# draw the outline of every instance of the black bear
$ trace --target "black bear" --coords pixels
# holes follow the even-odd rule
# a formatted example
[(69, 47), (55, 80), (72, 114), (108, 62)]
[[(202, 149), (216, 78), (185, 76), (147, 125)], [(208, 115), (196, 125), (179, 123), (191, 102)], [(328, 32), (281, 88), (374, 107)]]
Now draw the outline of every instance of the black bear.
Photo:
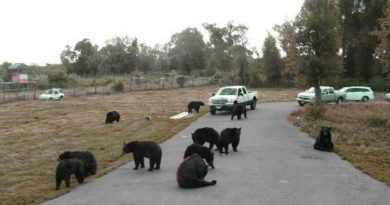
[(242, 119), (241, 118), (241, 114), (244, 114), (244, 117), (247, 118), (246, 111), (246, 105), (244, 104), (240, 104), (236, 102), (233, 104), (232, 113), (231, 120), (233, 120), (235, 115), (236, 117), (237, 115), (238, 120)]
[(211, 150), (214, 145), (214, 144), (218, 146), (217, 143), (218, 143), (219, 135), (217, 131), (215, 129), (207, 127), (203, 127), (205, 128), (201, 128), (197, 129), (193, 134), (192, 132), (192, 138), (193, 142), (198, 144), (202, 145), (206, 142), (209, 142), (209, 149)]
[(314, 145), (313, 144), (313, 148), (322, 151), (329, 151), (333, 150), (333, 144), (331, 140), (331, 127), (329, 127), (323, 126), (316, 139), (316, 141)]
[(85, 177), (89, 176), (88, 175), (88, 174), (92, 174), (92, 175), (96, 174), (97, 168), (97, 162), (94, 156), (91, 152), (87, 151), (72, 151), (74, 152), (69, 151), (65, 151), (59, 155), (58, 160), (57, 158), (58, 161), (66, 159), (75, 158), (79, 159), (83, 162), (84, 166)]
[(221, 132), (220, 137), (219, 144), (218, 148), (220, 153), (223, 153), (223, 149), (225, 149), (225, 154), (228, 154), (228, 148), (229, 144), (232, 144), (233, 149), (236, 153), (237, 151), (237, 147), (239, 143), (240, 140), (241, 128), (226, 128)]
[(115, 121), (119, 122), (120, 118), (120, 114), (116, 111), (110, 111), (112, 112), (108, 112), (106, 116), (106, 122), (104, 123), (108, 124), (106, 123), (111, 123)]
[(185, 158), (195, 153), (197, 154), (204, 159), (205, 159), (208, 164), (213, 168), (214, 168), (213, 162), (214, 158), (214, 153), (213, 153), (206, 147), (195, 143), (188, 146), (185, 151), (184, 158)]
[(56, 181), (56, 190), (58, 190), (60, 186), (62, 180), (64, 180), (67, 187), (70, 187), (70, 179), (72, 174), (75, 174), (76, 178), (79, 183), (83, 183), (85, 177), (84, 176), (84, 166), (83, 162), (79, 159), (75, 158), (70, 158), (72, 159), (66, 159), (59, 161), (59, 162), (56, 169), (56, 177), (55, 175)]
[(204, 161), (199, 155), (195, 153), (189, 156), (182, 161), (179, 165), (177, 169), (176, 176), (177, 181), (179, 186), (185, 188), (193, 188), (207, 186), (214, 185), (218, 182), (215, 180), (210, 181), (212, 182), (206, 181), (204, 179), (208, 172), (207, 169), (207, 166)]
[(157, 143), (150, 141), (135, 141), (128, 143), (129, 144), (124, 143), (123, 148), (123, 154), (130, 153), (132, 151), (135, 164), (135, 166), (134, 170), (138, 169), (139, 165), (141, 165), (141, 168), (144, 168), (144, 157), (149, 158), (150, 166), (151, 167), (147, 170), (149, 171), (153, 171), (153, 169), (160, 169), (160, 165), (162, 156), (162, 151), (160, 147)]
[(188, 107), (188, 113), (192, 113), (192, 109), (195, 109), (198, 114), (199, 112), (200, 106), (204, 106), (204, 103), (200, 101), (193, 101), (189, 102), (189, 103), (187, 107)]

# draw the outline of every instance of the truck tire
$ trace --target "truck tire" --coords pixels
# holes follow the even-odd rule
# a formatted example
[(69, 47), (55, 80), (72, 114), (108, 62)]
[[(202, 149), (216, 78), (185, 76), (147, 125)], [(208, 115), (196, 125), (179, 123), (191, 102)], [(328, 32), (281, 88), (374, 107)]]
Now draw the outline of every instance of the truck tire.
[(251, 110), (255, 110), (256, 109), (256, 105), (257, 103), (255, 99), (251, 101), (253, 102), (250, 104), (250, 108)]
[(210, 114), (213, 115), (215, 115), (216, 114), (216, 110), (210, 110)]
[(336, 104), (341, 104), (343, 101), (343, 97), (342, 99), (341, 97), (337, 99)]
[(299, 106), (304, 106), (304, 103), (300, 102), (298, 102)]

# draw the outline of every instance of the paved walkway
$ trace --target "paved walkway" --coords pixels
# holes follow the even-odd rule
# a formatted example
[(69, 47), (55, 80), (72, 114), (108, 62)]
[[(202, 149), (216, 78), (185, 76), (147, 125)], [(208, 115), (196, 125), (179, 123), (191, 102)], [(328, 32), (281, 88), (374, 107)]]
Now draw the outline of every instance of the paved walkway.
[[(132, 170), (134, 163), (130, 162), (108, 174), (87, 184), (78, 187), (69, 193), (43, 204), (51, 205), (72, 204), (72, 205), (83, 204), (105, 205), (130, 204), (188, 205), (213, 204), (235, 205), (239, 204), (292, 205), (339, 205), (343, 204), (360, 205), (390, 205), (390, 187), (364, 174), (334, 153), (322, 152), (311, 149), (314, 141), (286, 120), (287, 115), (299, 106), (295, 103), (263, 103), (258, 105), (256, 111), (248, 111), (248, 119), (230, 121), (230, 114), (219, 113), (213, 116), (207, 114), (167, 141), (161, 144), (163, 152), (163, 159), (160, 171), (148, 172), (145, 168), (137, 171)], [(212, 127), (219, 131), (227, 127), (242, 127), (241, 141), (238, 147), (238, 152), (232, 152), (227, 156), (216, 153), (214, 162), (216, 170), (210, 169), (206, 179), (211, 180), (216, 179), (218, 185), (195, 189), (182, 189), (178, 187), (175, 178), (176, 168), (181, 161), (186, 146), (192, 143), (191, 134), (195, 129), (206, 126)], [(148, 159), (144, 162), (148, 166)]]

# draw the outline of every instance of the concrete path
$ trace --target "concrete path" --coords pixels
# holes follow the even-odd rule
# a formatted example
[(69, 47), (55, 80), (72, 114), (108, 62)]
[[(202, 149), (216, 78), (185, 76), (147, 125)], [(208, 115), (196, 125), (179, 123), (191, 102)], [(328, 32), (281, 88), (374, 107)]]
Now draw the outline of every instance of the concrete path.
[[(287, 115), (299, 106), (295, 103), (263, 103), (258, 105), (256, 111), (248, 111), (248, 119), (230, 121), (230, 114), (219, 113), (213, 116), (207, 114), (176, 135), (171, 139), (161, 144), (163, 155), (161, 170), (150, 172), (144, 169), (136, 171), (132, 170), (135, 163), (131, 162), (100, 178), (73, 190), (69, 193), (43, 204), (63, 205), (92, 204), (96, 205), (125, 204), (193, 205), (206, 204), (284, 205), (340, 205), (344, 204), (359, 205), (390, 205), (390, 187), (364, 174), (334, 153), (316, 151), (312, 149), (314, 141), (286, 120)], [(191, 134), (195, 129), (206, 126), (212, 127), (219, 131), (227, 127), (242, 127), (241, 141), (238, 147), (238, 152), (231, 152), (228, 156), (215, 154), (215, 170), (210, 169), (205, 180), (216, 180), (218, 185), (195, 189), (182, 189), (178, 187), (175, 178), (176, 168), (181, 161), (186, 146), (192, 143)], [(148, 166), (148, 159), (144, 162)]]

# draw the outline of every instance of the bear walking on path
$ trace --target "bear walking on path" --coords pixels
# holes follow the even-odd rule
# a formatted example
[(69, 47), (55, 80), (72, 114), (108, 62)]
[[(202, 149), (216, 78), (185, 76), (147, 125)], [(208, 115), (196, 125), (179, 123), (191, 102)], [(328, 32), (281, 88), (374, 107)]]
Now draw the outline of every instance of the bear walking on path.
[(200, 106), (204, 106), (204, 103), (200, 101), (192, 101), (188, 104), (187, 108), (188, 106), (188, 113), (192, 113), (192, 109), (195, 109), (198, 114), (199, 112)]
[(241, 118), (241, 114), (244, 114), (244, 117), (247, 118), (246, 111), (246, 105), (244, 104), (240, 104), (236, 102), (233, 105), (232, 113), (231, 118), (232, 121), (234, 118), (234, 116), (237, 116), (237, 119), (240, 120)]
[(217, 146), (219, 150), (220, 153), (223, 153), (223, 149), (225, 149), (225, 154), (228, 154), (228, 148), (229, 144), (232, 144), (233, 150), (233, 151), (237, 152), (237, 147), (239, 143), (240, 140), (241, 128), (227, 128), (223, 130), (220, 135), (219, 146)]
[(70, 187), (70, 179), (72, 174), (75, 174), (76, 178), (79, 183), (83, 183), (84, 179), (84, 166), (83, 162), (79, 159), (75, 158), (70, 158), (72, 159), (66, 159), (59, 161), (59, 162), (56, 168), (56, 177), (55, 175), (56, 181), (56, 190), (58, 190), (62, 181), (63, 180), (64, 180), (67, 187)]
[(206, 142), (209, 142), (209, 149), (211, 150), (214, 145), (218, 145), (216, 146), (218, 147), (219, 134), (218, 133), (215, 129), (207, 127), (203, 127), (205, 128), (201, 128), (197, 129), (193, 134), (192, 132), (192, 138), (193, 142), (198, 144), (202, 145)]
[(194, 143), (187, 147), (185, 151), (184, 158), (185, 158), (195, 153), (197, 154), (204, 159), (205, 159), (208, 164), (213, 168), (214, 168), (213, 162), (214, 158), (214, 153), (211, 152), (207, 147)]
[(331, 138), (331, 127), (327, 127), (323, 126), (316, 139), (316, 141), (314, 145), (313, 146), (314, 149), (322, 151), (329, 151), (333, 150), (333, 144)]
[(106, 115), (106, 122), (105, 122), (106, 124), (111, 123), (115, 121), (119, 122), (120, 118), (120, 114), (116, 111), (110, 111), (112, 112), (108, 112)]
[(160, 165), (162, 156), (162, 151), (160, 147), (157, 143), (150, 141), (135, 141), (128, 143), (129, 144), (124, 143), (123, 148), (123, 154), (130, 153), (132, 151), (135, 164), (135, 166), (134, 171), (135, 169), (136, 171), (141, 164), (141, 168), (144, 168), (144, 157), (149, 158), (150, 166), (151, 167), (147, 170), (149, 171), (153, 171), (153, 169), (160, 169)]
[(206, 181), (204, 179), (208, 172), (207, 170), (207, 166), (202, 158), (197, 154), (192, 154), (192, 155), (184, 159), (180, 164), (177, 169), (176, 176), (177, 181), (179, 186), (185, 188), (193, 188), (207, 186), (214, 185), (218, 182), (215, 180), (210, 181), (212, 182)]

